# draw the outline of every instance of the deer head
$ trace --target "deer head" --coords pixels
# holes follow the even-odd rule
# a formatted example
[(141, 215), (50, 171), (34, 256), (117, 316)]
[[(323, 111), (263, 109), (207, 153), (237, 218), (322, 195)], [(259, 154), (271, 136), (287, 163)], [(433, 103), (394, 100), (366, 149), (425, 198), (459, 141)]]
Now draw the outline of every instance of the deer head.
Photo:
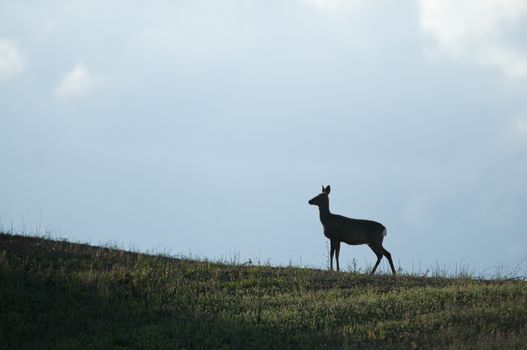
[(311, 205), (321, 206), (325, 206), (329, 205), (329, 199), (328, 195), (329, 195), (331, 189), (329, 185), (325, 188), (322, 184), (322, 193), (321, 193), (307, 202)]

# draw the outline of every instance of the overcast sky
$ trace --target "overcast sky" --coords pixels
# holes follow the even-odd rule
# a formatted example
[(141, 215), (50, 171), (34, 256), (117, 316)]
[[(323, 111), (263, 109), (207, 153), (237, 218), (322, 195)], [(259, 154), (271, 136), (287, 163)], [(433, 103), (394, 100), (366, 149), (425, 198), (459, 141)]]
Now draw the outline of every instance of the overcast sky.
[[(331, 184), (330, 206), (333, 213), (380, 221), (389, 229), (384, 245), (393, 255), (395, 264), (408, 271), (441, 265), (451, 270), (466, 264), (480, 272), (496, 266), (515, 267), (527, 254), (527, 0), (422, 0), (418, 1), (314, 0), (44, 1), (0, 1), (0, 216), (3, 226), (27, 231), (50, 230), (54, 235), (97, 244), (112, 241), (129, 248), (191, 254), (212, 259), (237, 255), (278, 264), (326, 265), (327, 246), (316, 208), (306, 202), (319, 193), (322, 185)], [(375, 255), (365, 246), (342, 247), (341, 266), (356, 258), (361, 267), (375, 263)]]

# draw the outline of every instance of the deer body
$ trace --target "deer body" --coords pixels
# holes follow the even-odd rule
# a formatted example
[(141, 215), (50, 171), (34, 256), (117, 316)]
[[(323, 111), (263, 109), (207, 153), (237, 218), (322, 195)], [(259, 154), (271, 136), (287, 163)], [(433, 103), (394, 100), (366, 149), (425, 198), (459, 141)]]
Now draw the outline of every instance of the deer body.
[(385, 227), (381, 224), (377, 222), (368, 220), (361, 220), (348, 218), (340, 215), (336, 215), (332, 214), (332, 217), (326, 225), (324, 225), (324, 233), (327, 238), (336, 240), (352, 245), (356, 245), (367, 244), (373, 237), (367, 234), (369, 232), (374, 232), (378, 233), (376, 239), (382, 241), (383, 233), (385, 231)]
[(330, 262), (330, 269), (333, 270), (333, 256), (335, 255), (336, 259), (337, 271), (339, 271), (339, 261), (340, 243), (343, 242), (352, 245), (356, 245), (367, 244), (374, 252), (378, 259), (371, 273), (373, 274), (381, 261), (383, 254), (388, 259), (393, 274), (396, 274), (391, 255), (382, 245), (383, 240), (386, 235), (386, 228), (381, 224), (375, 221), (348, 218), (344, 216), (331, 213), (329, 209), (329, 198), (330, 186), (325, 187), (327, 188), (322, 187), (322, 193), (310, 200), (309, 204), (318, 206), (320, 213), (320, 219), (324, 229), (324, 235), (331, 241)]

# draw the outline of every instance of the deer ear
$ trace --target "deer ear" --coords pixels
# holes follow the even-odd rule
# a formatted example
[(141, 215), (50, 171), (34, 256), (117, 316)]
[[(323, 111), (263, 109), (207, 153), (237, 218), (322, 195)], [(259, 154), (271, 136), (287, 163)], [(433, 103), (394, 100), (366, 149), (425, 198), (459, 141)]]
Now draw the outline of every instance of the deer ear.
[(322, 186), (322, 193), (325, 193), (325, 189), (323, 185)]
[(327, 187), (326, 185), (325, 192), (327, 194), (329, 194), (331, 189), (330, 185), (328, 185)]

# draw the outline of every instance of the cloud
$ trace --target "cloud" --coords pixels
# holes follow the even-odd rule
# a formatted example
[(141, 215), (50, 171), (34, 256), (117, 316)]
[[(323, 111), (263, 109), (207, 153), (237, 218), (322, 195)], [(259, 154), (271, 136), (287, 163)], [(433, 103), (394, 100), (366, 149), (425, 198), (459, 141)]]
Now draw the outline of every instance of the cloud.
[(6, 39), (0, 38), (0, 80), (8, 80), (12, 78), (18, 74), (23, 70), (25, 65), (25, 61), (18, 49), (16, 45), (12, 42)]
[(56, 90), (56, 96), (62, 98), (73, 99), (87, 96), (93, 89), (96, 83), (100, 78), (92, 74), (84, 64), (77, 64), (71, 71), (66, 74), (59, 84)]
[(467, 59), (486, 67), (491, 67), (498, 70), (508, 78), (515, 79), (527, 79), (527, 52), (516, 43), (510, 41), (510, 28), (520, 20), (525, 18), (527, 14), (527, 0), (419, 0), (421, 29), (436, 42), (438, 50), (457, 59)]

